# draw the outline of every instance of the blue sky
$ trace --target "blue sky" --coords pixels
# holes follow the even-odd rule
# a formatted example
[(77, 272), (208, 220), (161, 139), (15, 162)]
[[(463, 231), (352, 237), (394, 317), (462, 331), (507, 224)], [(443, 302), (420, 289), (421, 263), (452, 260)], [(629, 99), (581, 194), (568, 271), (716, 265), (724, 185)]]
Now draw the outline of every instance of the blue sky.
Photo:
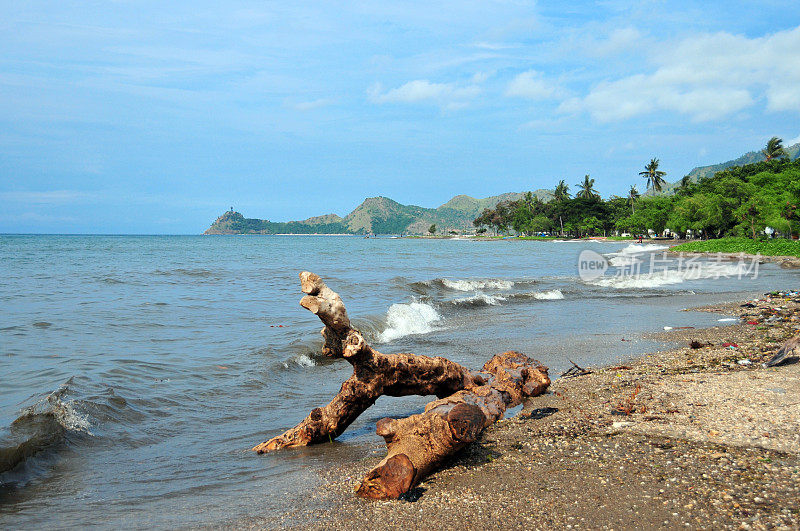
[(789, 142), (800, 141), (800, 10), (795, 2), (570, 2), (514, 1), (365, 3), (239, 2), (31, 2), (2, 2), (0, 66), (0, 232), (119, 233), (200, 233), (230, 205), (248, 216), (281, 221), (334, 212), (343, 216), (368, 196), (385, 195), (403, 203), (434, 207), (461, 193), (479, 197), (554, 186), (561, 179), (574, 186), (588, 172), (603, 195), (624, 194), (633, 182), (644, 188), (638, 173), (652, 157), (659, 157), (669, 180), (677, 180), (696, 166), (724, 161), (761, 146), (774, 134)]

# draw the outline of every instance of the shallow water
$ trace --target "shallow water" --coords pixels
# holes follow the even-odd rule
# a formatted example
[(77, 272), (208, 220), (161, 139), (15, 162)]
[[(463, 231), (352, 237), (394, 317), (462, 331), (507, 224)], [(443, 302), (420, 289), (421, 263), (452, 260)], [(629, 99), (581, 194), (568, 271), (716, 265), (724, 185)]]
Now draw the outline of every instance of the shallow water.
[(686, 307), (754, 296), (767, 290), (796, 288), (796, 273), (762, 264), (757, 278), (736, 278), (734, 264), (723, 264), (724, 272), (733, 276), (672, 274), (616, 280), (611, 274), (590, 284), (577, 279), (577, 256), (585, 248), (606, 254), (617, 268), (659, 249), (618, 243), (565, 243), (526, 241), (427, 240), (323, 236), (267, 237), (115, 236), (0, 236), (0, 304), (0, 527), (78, 526), (129, 527), (201, 525), (266, 514), (289, 506), (318, 480), (316, 472), (333, 464), (361, 458), (381, 443), (373, 428), (381, 417), (408, 415), (421, 409), (429, 397), (382, 398), (335, 443), (259, 457), (247, 449), (295, 424), (313, 408), (327, 402), (350, 372), (348, 363), (321, 357), (320, 321), (299, 306), (299, 270), (318, 272), (342, 297), (354, 322), (380, 350), (442, 355), (476, 369), (497, 352), (515, 348), (536, 357), (558, 375), (574, 361), (583, 366), (612, 363), (657, 347), (639, 336), (669, 326), (705, 326), (717, 324), (718, 315), (678, 311)]

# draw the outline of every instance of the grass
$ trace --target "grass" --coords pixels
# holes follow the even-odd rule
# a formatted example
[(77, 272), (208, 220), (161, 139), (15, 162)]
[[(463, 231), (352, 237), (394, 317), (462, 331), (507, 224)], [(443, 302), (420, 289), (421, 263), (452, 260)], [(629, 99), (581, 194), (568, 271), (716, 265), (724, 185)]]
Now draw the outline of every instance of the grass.
[(766, 256), (791, 256), (800, 257), (800, 241), (783, 239), (759, 240), (754, 240), (747, 238), (740, 238), (731, 237), (711, 240), (688, 242), (671, 248), (670, 250), (676, 252), (698, 252), (721, 253), (733, 253), (760, 254)]

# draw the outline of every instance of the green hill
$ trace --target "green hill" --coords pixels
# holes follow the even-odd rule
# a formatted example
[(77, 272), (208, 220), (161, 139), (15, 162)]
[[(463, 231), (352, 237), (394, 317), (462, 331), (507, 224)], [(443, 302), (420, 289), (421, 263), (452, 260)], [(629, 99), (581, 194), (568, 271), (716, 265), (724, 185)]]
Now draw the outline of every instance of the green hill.
[[(759, 151), (751, 151), (735, 159), (716, 164), (694, 168), (688, 175), (691, 181), (695, 183), (706, 177), (711, 177), (718, 172), (734, 167), (760, 162), (765, 160), (764, 155)], [(800, 158), (800, 142), (791, 146), (784, 148), (788, 155), (790, 160), (794, 160)], [(668, 195), (673, 193), (680, 185), (680, 180), (675, 182), (664, 185), (660, 195)], [(656, 195), (652, 191), (648, 191), (646, 195)]]
[[(403, 234), (426, 234), (431, 224), (436, 224), (438, 233), (446, 233), (450, 231), (464, 232), (473, 230), (472, 220), (486, 208), (494, 208), (498, 202), (521, 199), (524, 193), (507, 193), (501, 195), (478, 199), (463, 195), (456, 196), (446, 203), (434, 209), (411, 205), (405, 205), (385, 197), (368, 198), (344, 218), (331, 214), (314, 217), (301, 221), (279, 222), (244, 217), (240, 212), (228, 211), (219, 217), (203, 234)], [(552, 192), (545, 190), (538, 190), (533, 193), (545, 201), (552, 199)]]

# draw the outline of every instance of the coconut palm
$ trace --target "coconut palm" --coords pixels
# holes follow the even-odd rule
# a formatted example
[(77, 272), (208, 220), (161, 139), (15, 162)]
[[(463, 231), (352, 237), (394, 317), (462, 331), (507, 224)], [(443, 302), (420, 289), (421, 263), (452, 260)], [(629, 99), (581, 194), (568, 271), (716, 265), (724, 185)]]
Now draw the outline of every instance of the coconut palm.
[(636, 198), (637, 200), (640, 196), (635, 184), (630, 187), (628, 196), (629, 202), (632, 210), (632, 214), (635, 214), (635, 208), (634, 206)]
[(660, 192), (663, 186), (666, 182), (663, 178), (666, 174), (666, 172), (658, 170), (659, 163), (659, 159), (653, 158), (645, 167), (645, 171), (639, 173), (639, 175), (647, 178), (647, 187), (648, 189), (652, 187), (654, 191)]
[(564, 180), (560, 180), (554, 191), (554, 198), (559, 201), (569, 199), (570, 194), (568, 193), (569, 187)]
[(767, 143), (766, 147), (761, 152), (765, 157), (765, 161), (771, 161), (772, 159), (786, 157), (787, 155), (782, 144), (782, 139), (776, 137), (772, 137)]
[(594, 198), (599, 196), (594, 189), (594, 184), (595, 180), (590, 178), (588, 173), (584, 178), (583, 182), (576, 185), (580, 190), (576, 195), (576, 198)]

